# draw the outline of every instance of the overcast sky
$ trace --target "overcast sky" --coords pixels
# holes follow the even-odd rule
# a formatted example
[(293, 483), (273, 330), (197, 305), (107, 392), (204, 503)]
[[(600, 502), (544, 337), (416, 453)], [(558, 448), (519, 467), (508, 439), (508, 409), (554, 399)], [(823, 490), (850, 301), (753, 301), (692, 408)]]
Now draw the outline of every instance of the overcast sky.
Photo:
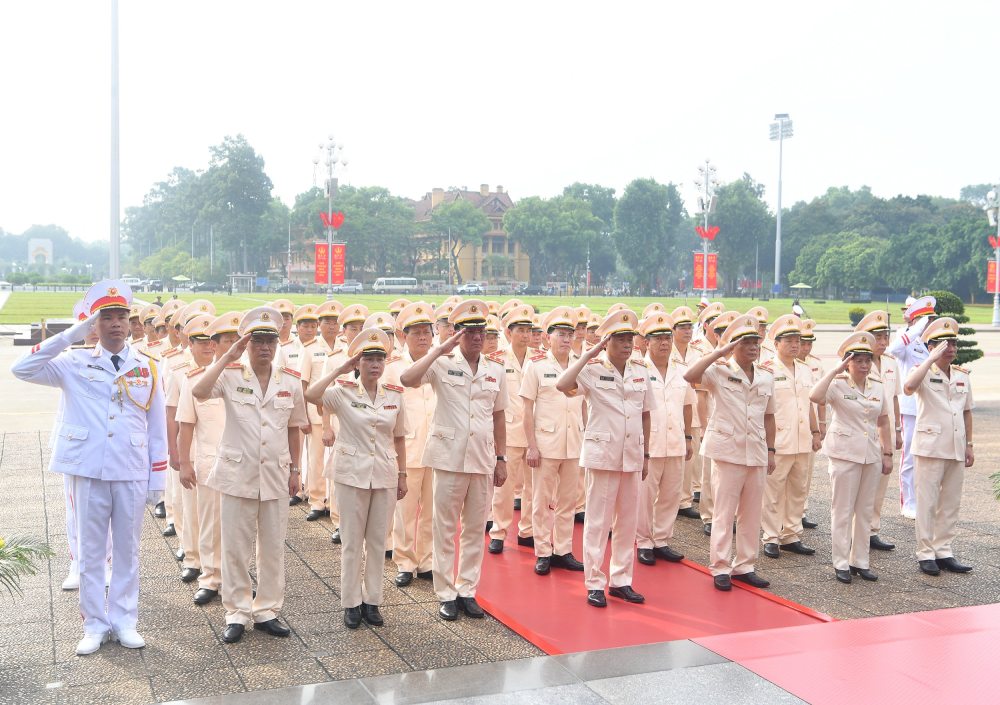
[[(418, 198), (433, 187), (503, 185), (515, 199), (531, 195), (552, 196), (573, 181), (597, 182), (621, 190), (636, 176), (680, 183), (690, 205), (699, 163), (710, 157), (724, 182), (747, 172), (765, 184), (773, 208), (777, 189), (778, 147), (767, 138), (775, 112), (790, 113), (796, 136), (785, 144), (783, 204), (814, 197), (832, 185), (871, 186), (878, 196), (926, 193), (957, 197), (961, 186), (1000, 178), (998, 91), (1000, 4), (993, 2), (554, 2), (273, 2), (120, 0), (122, 211), (176, 166), (205, 169), (209, 148), (228, 134), (243, 133), (264, 158), (277, 195), (287, 203), (313, 183), (313, 157), (329, 133), (344, 144), (349, 165), (341, 178), (354, 185), (383, 185), (400, 195)], [(85, 239), (107, 238), (109, 230), (110, 0), (10, 1), (0, 3), (0, 227), (18, 233), (35, 223), (54, 223)]]

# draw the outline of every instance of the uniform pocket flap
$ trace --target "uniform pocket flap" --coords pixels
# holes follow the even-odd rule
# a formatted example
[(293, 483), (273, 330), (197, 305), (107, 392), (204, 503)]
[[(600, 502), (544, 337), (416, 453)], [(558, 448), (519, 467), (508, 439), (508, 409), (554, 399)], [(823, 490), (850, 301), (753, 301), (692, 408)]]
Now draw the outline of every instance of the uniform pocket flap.
[(608, 431), (601, 431), (591, 430), (585, 432), (584, 436), (585, 440), (590, 440), (606, 442), (611, 442), (611, 433)]
[(465, 375), (456, 375), (446, 374), (440, 376), (441, 381), (446, 384), (454, 386), (465, 386)]
[(922, 433), (926, 433), (941, 434), (941, 427), (939, 424), (927, 423), (919, 423), (917, 426), (917, 431)]
[(730, 422), (722, 420), (717, 420), (713, 425), (711, 430), (713, 430), (721, 435), (730, 436), (733, 434), (733, 427)]
[(147, 438), (145, 434), (139, 433), (131, 433), (130, 436), (131, 445), (138, 447), (147, 447)]
[(336, 444), (336, 451), (342, 454), (347, 455), (353, 456), (357, 454), (357, 449), (355, 446), (343, 444)]
[(242, 460), (243, 453), (242, 449), (237, 449), (219, 445), (219, 455), (225, 460), (235, 462), (241, 462)]
[(595, 384), (595, 388), (606, 389), (614, 389), (618, 386), (615, 381), (602, 380), (598, 380)]
[(89, 428), (66, 424), (61, 424), (58, 434), (59, 436), (68, 440), (87, 440), (89, 433)]
[(249, 405), (256, 405), (256, 396), (252, 394), (240, 393), (242, 394), (233, 395), (233, 400), (237, 403)]
[(439, 438), (448, 439), (455, 439), (455, 429), (450, 427), (433, 426), (431, 430), (431, 435)]
[(537, 430), (544, 432), (551, 433), (555, 433), (555, 424), (551, 422), (543, 424), (537, 424)]

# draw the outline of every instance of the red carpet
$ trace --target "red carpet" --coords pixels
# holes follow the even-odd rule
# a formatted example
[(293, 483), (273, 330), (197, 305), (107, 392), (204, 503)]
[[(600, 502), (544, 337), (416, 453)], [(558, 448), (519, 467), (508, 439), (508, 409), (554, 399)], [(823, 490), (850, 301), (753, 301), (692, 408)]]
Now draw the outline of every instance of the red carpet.
[(791, 627), (762, 634), (729, 634), (696, 639), (696, 643), (734, 661), (813, 705), (841, 703), (871, 703), (910, 705), (918, 703), (979, 703), (999, 701), (995, 680), (996, 648), (1000, 641), (1000, 605), (995, 604), (836, 622), (820, 626)]
[[(645, 604), (633, 605), (609, 596), (605, 610), (587, 605), (582, 573), (553, 568), (549, 576), (538, 576), (533, 571), (535, 559), (533, 549), (516, 545), (516, 539), (509, 534), (504, 552), (497, 555), (486, 553), (477, 599), (489, 613), (548, 654), (558, 654), (782, 627), (792, 627), (830, 621), (829, 617), (770, 594), (734, 583), (733, 591), (726, 593), (715, 590), (706, 568), (686, 561), (676, 564), (659, 561), (655, 566), (635, 565), (633, 588), (645, 596)], [(582, 526), (576, 524), (573, 554), (581, 558)]]

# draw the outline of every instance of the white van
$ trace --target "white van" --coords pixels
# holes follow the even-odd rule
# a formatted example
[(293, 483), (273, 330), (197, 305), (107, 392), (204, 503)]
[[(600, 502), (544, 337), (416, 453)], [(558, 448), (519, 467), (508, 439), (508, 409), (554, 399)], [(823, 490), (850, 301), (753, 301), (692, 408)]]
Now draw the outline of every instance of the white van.
[(416, 278), (409, 277), (383, 277), (376, 280), (373, 286), (373, 293), (378, 294), (404, 294), (417, 292), (419, 288), (419, 284)]

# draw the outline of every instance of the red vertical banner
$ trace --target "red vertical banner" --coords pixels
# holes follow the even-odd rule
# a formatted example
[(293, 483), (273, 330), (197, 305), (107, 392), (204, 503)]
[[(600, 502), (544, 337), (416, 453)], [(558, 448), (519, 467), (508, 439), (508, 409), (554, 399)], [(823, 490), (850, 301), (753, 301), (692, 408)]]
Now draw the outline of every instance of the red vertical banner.
[(708, 274), (707, 286), (705, 280), (705, 253), (695, 252), (694, 257), (692, 285), (692, 289), (709, 289), (713, 290), (717, 288), (717, 253), (708, 253), (707, 275)]
[(345, 279), (346, 259), (346, 244), (342, 243), (336, 243), (332, 245), (332, 283), (336, 285), (343, 284)]
[(708, 289), (717, 290), (717, 253), (709, 253), (707, 266), (708, 272)]
[(315, 243), (315, 262), (314, 269), (315, 275), (314, 282), (317, 284), (328, 284), (328, 245), (325, 243)]
[(988, 263), (987, 273), (986, 292), (992, 294), (997, 294), (997, 264), (996, 260), (990, 260)]

